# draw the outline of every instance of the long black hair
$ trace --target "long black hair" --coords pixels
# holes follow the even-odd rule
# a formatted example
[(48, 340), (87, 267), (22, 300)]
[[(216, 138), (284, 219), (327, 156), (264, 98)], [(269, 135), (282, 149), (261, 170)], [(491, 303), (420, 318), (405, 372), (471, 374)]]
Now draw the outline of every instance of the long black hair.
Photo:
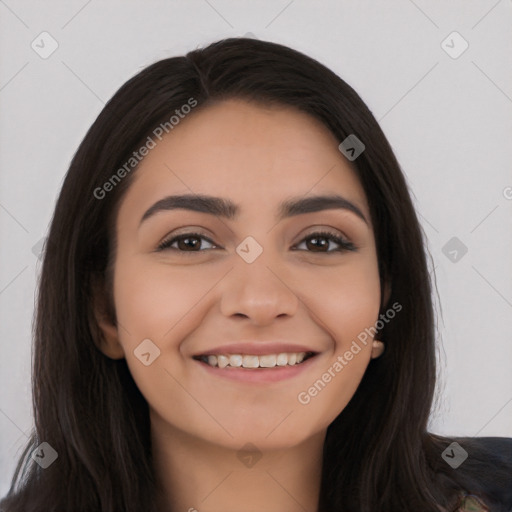
[[(365, 151), (352, 163), (368, 200), (374, 229), (381, 280), (392, 286), (388, 304), (399, 303), (403, 309), (392, 322), (386, 323), (379, 334), (386, 344), (384, 356), (371, 361), (357, 391), (347, 406), (328, 428), (325, 444), (319, 511), (427, 511), (453, 510), (459, 493), (470, 485), (441, 459), (442, 450), (453, 441), (426, 432), (435, 390), (436, 369), (434, 321), (431, 281), (427, 266), (425, 242), (403, 173), (383, 132), (367, 106), (347, 83), (314, 59), (279, 44), (246, 38), (229, 38), (179, 57), (163, 59), (142, 70), (116, 92), (92, 125), (73, 158), (58, 199), (48, 235), (39, 283), (34, 333), (33, 370), (33, 403), (35, 428), (19, 462), (10, 489), (0, 506), (8, 512), (120, 512), (156, 512), (156, 486), (153, 472), (148, 405), (131, 376), (125, 360), (110, 360), (97, 347), (101, 334), (92, 310), (94, 282), (103, 282), (109, 292), (111, 316), (116, 318), (112, 298), (112, 266), (115, 254), (115, 224), (119, 203), (134, 177), (137, 167), (125, 168), (124, 178), (113, 183), (112, 178), (151, 134), (184, 105), (193, 103), (196, 110), (229, 98), (294, 107), (323, 122), (340, 142), (353, 133), (365, 144)], [(44, 470), (29, 457), (45, 441), (58, 453), (58, 459)], [(101, 195), (109, 182), (109, 194)], [(484, 497), (492, 506), (492, 497)]]

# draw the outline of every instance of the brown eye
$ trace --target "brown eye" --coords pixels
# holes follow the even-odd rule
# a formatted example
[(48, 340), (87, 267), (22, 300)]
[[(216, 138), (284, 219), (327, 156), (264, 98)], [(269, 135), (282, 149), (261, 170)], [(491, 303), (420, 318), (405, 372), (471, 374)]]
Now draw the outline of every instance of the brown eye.
[[(296, 247), (305, 242), (308, 252), (312, 252), (329, 253), (334, 252), (353, 251), (357, 250), (356, 246), (351, 242), (333, 233), (323, 231), (313, 233), (304, 238)], [(331, 250), (328, 249), (333, 243), (339, 246)]]
[[(212, 241), (198, 233), (187, 233), (165, 240), (158, 246), (157, 250), (164, 250), (168, 249), (175, 250), (182, 252), (201, 252), (200, 248), (202, 245), (202, 241), (205, 241), (213, 246), (212, 248), (216, 248)], [(177, 243), (177, 247), (173, 247), (175, 243)]]

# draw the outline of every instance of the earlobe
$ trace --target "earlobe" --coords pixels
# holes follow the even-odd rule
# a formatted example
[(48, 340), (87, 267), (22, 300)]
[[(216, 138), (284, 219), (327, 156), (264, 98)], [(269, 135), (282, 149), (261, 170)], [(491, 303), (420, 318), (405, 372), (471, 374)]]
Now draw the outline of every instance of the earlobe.
[(112, 359), (121, 359), (125, 357), (124, 351), (118, 337), (118, 328), (112, 322), (105, 313), (102, 317), (96, 320), (99, 328), (99, 339), (95, 340), (98, 348), (103, 354)]
[(374, 359), (379, 358), (383, 353), (385, 349), (385, 346), (383, 342), (379, 340), (374, 340), (372, 345), (372, 349), (371, 358)]
[(119, 330), (110, 314), (108, 313), (107, 298), (103, 279), (93, 278), (91, 285), (93, 318), (90, 319), (90, 325), (95, 345), (103, 354), (112, 359), (123, 359), (125, 356), (123, 348), (119, 340)]

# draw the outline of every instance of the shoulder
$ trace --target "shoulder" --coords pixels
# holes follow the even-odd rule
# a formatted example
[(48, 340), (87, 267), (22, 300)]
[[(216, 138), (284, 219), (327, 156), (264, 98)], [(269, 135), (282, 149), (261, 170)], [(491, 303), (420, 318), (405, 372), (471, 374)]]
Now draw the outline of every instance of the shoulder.
[(502, 437), (482, 437), (478, 438), (460, 437), (451, 439), (460, 446), (449, 444), (445, 450), (443, 457), (448, 464), (457, 457), (460, 464), (456, 467), (456, 462), (453, 467), (457, 474), (457, 480), (462, 481), (468, 493), (485, 497), (491, 511), (512, 512), (512, 438)]

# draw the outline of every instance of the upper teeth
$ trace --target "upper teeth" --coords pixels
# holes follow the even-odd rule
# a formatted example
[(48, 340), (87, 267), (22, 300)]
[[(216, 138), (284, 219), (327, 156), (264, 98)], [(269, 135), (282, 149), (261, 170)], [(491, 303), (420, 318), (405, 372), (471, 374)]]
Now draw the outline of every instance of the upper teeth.
[(211, 366), (215, 367), (224, 368), (228, 366), (234, 367), (253, 368), (269, 368), (277, 366), (295, 365), (302, 362), (305, 358), (306, 352), (298, 353), (285, 353), (262, 355), (241, 355), (237, 354), (227, 355), (213, 355), (203, 356), (202, 360), (206, 362)]

